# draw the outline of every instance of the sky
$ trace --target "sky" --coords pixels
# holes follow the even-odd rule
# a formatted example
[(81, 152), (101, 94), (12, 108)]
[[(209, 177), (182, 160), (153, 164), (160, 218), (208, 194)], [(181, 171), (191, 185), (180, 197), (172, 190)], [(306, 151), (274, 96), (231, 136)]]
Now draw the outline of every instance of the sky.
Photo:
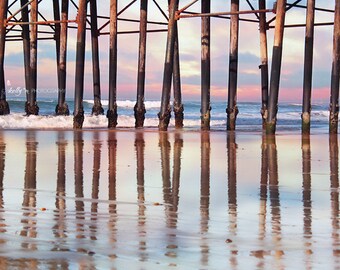
[[(201, 50), (201, 18), (183, 18), (178, 21), (179, 33), (180, 63), (183, 101), (188, 100), (200, 100)], [(239, 30), (238, 101), (261, 101), (260, 71), (258, 67), (260, 63), (259, 32), (257, 23), (240, 22)], [(298, 28), (286, 28), (284, 33), (283, 52), (279, 100), (301, 103), (302, 97), (303, 67), (305, 30), (302, 26)], [(211, 18), (211, 100), (227, 100), (228, 94), (229, 44), (230, 40), (229, 20), (215, 18)], [(313, 68), (313, 87), (312, 102), (328, 102), (330, 93), (330, 86), (333, 40), (333, 26), (320, 26), (315, 29)], [(118, 35), (118, 57), (117, 100), (135, 100), (136, 96), (139, 34)], [(145, 100), (160, 100), (161, 96), (166, 42), (166, 32), (148, 34), (147, 42)], [(57, 98), (57, 81), (55, 41), (40, 40), (38, 44), (38, 83), (39, 95)], [(24, 88), (24, 77), (22, 43), (18, 41), (6, 43), (5, 62), (5, 74), (7, 82), (7, 88)], [(71, 99), (74, 95), (75, 76), (76, 30), (70, 28), (68, 39), (67, 72), (67, 97)], [(99, 40), (100, 54), (101, 88), (103, 101), (108, 98), (109, 64), (109, 40), (107, 35), (102, 35)], [(84, 97), (89, 100), (92, 96), (92, 71), (90, 33), (87, 31)], [(286, 15), (286, 23), (305, 23), (305, 9), (295, 8), (288, 11)], [(163, 16), (158, 10), (152, 0), (148, 4), (148, 20), (166, 22)], [(212, 0), (211, 12), (230, 11), (230, 0)], [(140, 1), (136, 1), (128, 10), (121, 14), (119, 18), (139, 19), (139, 11)], [(39, 5), (40, 12), (48, 19), (53, 19), (53, 12), (50, 0), (43, 0)], [(315, 22), (334, 22), (334, 13), (315, 11)], [(99, 0), (98, 5), (98, 15), (109, 16), (109, 0)], [(139, 24), (119, 21), (118, 31), (131, 30), (139, 30)], [(269, 70), (271, 67), (271, 60), (274, 30), (270, 29), (268, 33), (268, 44)], [(334, 1), (318, 1), (317, 7), (334, 9)], [(200, 0), (187, 10), (200, 13)], [(118, 0), (118, 11), (126, 6), (131, 0)], [(69, 19), (74, 19), (76, 15), (76, 9), (70, 3), (70, 14)], [(157, 0), (163, 9), (167, 13), (167, 0)], [(250, 10), (249, 6), (244, 1), (240, 1), (240, 10)], [(167, 27), (149, 25), (147, 29), (164, 29)], [(187, 5), (192, 0), (180, 0), (180, 7)], [(258, 0), (250, 0), (251, 4), (257, 9)], [(255, 19), (255, 15), (242, 15), (243, 18)], [(10, 9), (13, 13), (19, 8), (17, 3)], [(98, 25), (102, 25), (108, 20), (99, 18)], [(267, 8), (272, 8), (274, 1), (270, 0), (267, 4)], [(267, 13), (267, 19), (273, 18), (274, 14)], [(48, 30), (48, 26), (40, 26), (40, 30)], [(306, 5), (306, 0), (302, 0), (300, 4)], [(106, 27), (103, 32), (108, 32), (110, 27)]]

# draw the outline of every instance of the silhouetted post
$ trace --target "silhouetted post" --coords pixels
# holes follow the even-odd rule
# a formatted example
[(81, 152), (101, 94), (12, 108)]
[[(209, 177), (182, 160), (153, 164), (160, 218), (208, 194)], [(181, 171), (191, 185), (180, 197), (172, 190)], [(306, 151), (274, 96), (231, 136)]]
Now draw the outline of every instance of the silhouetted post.
[(315, 0), (308, 0), (307, 5), (306, 23), (305, 42), (304, 67), (303, 90), (303, 97), (302, 120), (302, 133), (306, 134), (310, 134), (310, 124), (311, 102), (312, 81), (313, 59), (313, 54), (314, 32), (314, 24), (315, 4)]
[(97, 17), (97, 0), (90, 0), (91, 27), (91, 34), (92, 52), (92, 56), (93, 78), (93, 84), (94, 100), (94, 104), (92, 110), (92, 114), (95, 115), (103, 115), (104, 113), (101, 102), (101, 98), (100, 75), (99, 52), (98, 37), (99, 35)]
[(39, 109), (36, 98), (37, 98), (37, 44), (38, 26), (36, 23), (38, 20), (38, 0), (31, 2), (31, 7), (30, 11), (31, 21), (33, 23), (30, 28), (30, 83), (28, 91), (28, 99), (25, 107), (27, 115), (39, 115)]
[(108, 128), (115, 128), (117, 124), (117, 105), (116, 101), (117, 93), (117, 0), (110, 0), (110, 40), (109, 45), (110, 43), (109, 56), (109, 105), (107, 113), (108, 123)]
[[(58, 58), (58, 103), (55, 110), (57, 115), (69, 115), (69, 109), (65, 99), (66, 93), (66, 71), (67, 49), (67, 41), (68, 27), (68, 23), (65, 22), (60, 24), (60, 42)], [(64, 21), (68, 20), (69, 0), (62, 0), (61, 13), (61, 20)]]
[[(238, 50), (239, 28), (239, 15), (231, 15), (230, 24), (230, 43), (229, 64), (229, 68), (228, 91), (228, 97), (227, 120), (227, 130), (235, 130), (236, 120), (238, 112), (237, 103), (237, 83), (238, 61)], [(231, 0), (231, 12), (239, 12), (239, 0)]]
[(147, 14), (148, 0), (141, 0), (140, 9), (140, 21), (139, 44), (139, 55), (138, 64), (137, 87), (137, 100), (136, 104), (134, 108), (135, 122), (135, 127), (140, 128), (144, 126), (145, 113), (146, 113), (144, 101), (145, 83), (145, 75), (146, 53), (147, 27)]
[(159, 130), (162, 130), (166, 131), (168, 127), (171, 116), (170, 100), (171, 84), (172, 77), (173, 71), (174, 55), (175, 31), (175, 19), (176, 12), (178, 8), (178, 0), (171, 0), (169, 7), (169, 17), (167, 37), (166, 51), (164, 68), (163, 79), (162, 96), (161, 103), (161, 107), (160, 111), (158, 115), (159, 119)]
[[(26, 98), (28, 101), (28, 89), (30, 89), (30, 43), (29, 28), (29, 24), (25, 24), (21, 26), (22, 28), (23, 49), (24, 56), (24, 60), (25, 80), (25, 86)], [(28, 23), (29, 21), (28, 5), (21, 10), (22, 22)], [(21, 6), (24, 6), (28, 1), (29, 0), (20, 0)], [(27, 113), (26, 109), (25, 107), (25, 112)]]
[(0, 2), (0, 92), (0, 115), (4, 115), (9, 114), (10, 110), (9, 111), (9, 106), (6, 100), (6, 88), (5, 84), (4, 63), (5, 50), (6, 34), (6, 27), (5, 23), (7, 16), (7, 14), (8, 0), (4, 0)]
[[(261, 71), (261, 86), (262, 106), (261, 110), (262, 120), (262, 124), (264, 130), (265, 128), (265, 123), (267, 118), (268, 112), (268, 61), (267, 38), (267, 32), (266, 13), (262, 12), (259, 15), (260, 40), (260, 42), (261, 65), (259, 67)], [(266, 1), (264, 0), (259, 0), (259, 9), (262, 10), (266, 9)]]
[(179, 129), (183, 128), (184, 112), (184, 107), (182, 103), (181, 85), (180, 72), (179, 46), (177, 20), (175, 23), (175, 40), (174, 47), (173, 80), (173, 95), (174, 93), (173, 109), (175, 117), (175, 128)]
[[(59, 77), (60, 79), (59, 72), (59, 63), (60, 45), (60, 30), (61, 28), (60, 23), (56, 23), (54, 26), (54, 33), (55, 31), (54, 37), (56, 44), (56, 53), (57, 71), (58, 87), (59, 85)], [(53, 8), (54, 20), (56, 21), (60, 21), (60, 9), (59, 0), (53, 0)]]
[(266, 134), (275, 134), (276, 128), (276, 119), (278, 108), (278, 101), (279, 87), (281, 67), (283, 38), (284, 28), (286, 0), (277, 0), (276, 16), (275, 31), (274, 38), (274, 42), (272, 58), (272, 62), (270, 82), (270, 88), (268, 110), (268, 116), (266, 124)]
[(84, 78), (85, 56), (85, 48), (86, 26), (87, 4), (87, 0), (79, 0), (78, 9), (77, 21), (78, 25), (77, 34), (76, 60), (75, 83), (74, 113), (73, 126), (76, 130), (82, 128), (83, 123), (84, 119), (83, 100), (84, 84)]
[[(210, 102), (210, 17), (202, 17), (201, 20), (201, 130), (210, 130), (210, 109), (211, 111)], [(202, 13), (210, 13), (210, 0), (203, 0), (201, 3), (201, 9)]]
[(338, 125), (339, 103), (339, 89), (340, 67), (340, 0), (335, 0), (334, 28), (333, 35), (333, 60), (332, 64), (331, 87), (330, 107), (329, 126), (329, 132), (335, 134), (338, 132)]

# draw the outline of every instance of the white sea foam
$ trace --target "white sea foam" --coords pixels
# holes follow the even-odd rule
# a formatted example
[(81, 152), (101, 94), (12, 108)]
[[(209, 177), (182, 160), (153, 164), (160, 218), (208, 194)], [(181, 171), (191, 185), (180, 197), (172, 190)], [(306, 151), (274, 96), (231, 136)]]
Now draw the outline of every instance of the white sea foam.
[[(14, 113), (13, 114), (2, 116), (0, 118), (0, 129), (73, 129), (73, 116), (33, 116), (35, 115), (27, 116), (22, 114)], [(106, 116), (102, 115), (99, 116), (85, 115), (83, 126), (85, 128), (106, 128), (108, 123)], [(119, 115), (118, 118), (118, 123), (117, 127), (134, 127), (135, 123), (134, 116)], [(159, 119), (156, 117), (152, 118), (146, 118), (144, 124), (145, 127), (157, 127), (159, 123)], [(200, 127), (200, 119), (194, 120), (185, 119), (183, 124), (187, 127)], [(224, 124), (224, 121), (212, 121), (211, 124), (212, 126), (222, 124)], [(174, 127), (174, 119), (172, 118), (169, 125), (170, 127)]]

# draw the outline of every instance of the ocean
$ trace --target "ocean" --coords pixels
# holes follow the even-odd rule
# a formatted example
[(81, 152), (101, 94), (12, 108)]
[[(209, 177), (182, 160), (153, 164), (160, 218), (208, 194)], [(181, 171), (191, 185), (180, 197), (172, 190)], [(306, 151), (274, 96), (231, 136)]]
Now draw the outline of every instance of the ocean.
[[(24, 110), (25, 99), (12, 99), (8, 100), (10, 106), (11, 114), (7, 116), (0, 117), (0, 128), (7, 129), (19, 129), (36, 128), (40, 129), (53, 128), (72, 128), (73, 122), (72, 114), (74, 105), (72, 100), (67, 100), (71, 115), (69, 116), (55, 116), (55, 107), (58, 100), (51, 98), (45, 98), (38, 101), (38, 105), (40, 109), (39, 116), (34, 116), (26, 117)], [(262, 121), (260, 111), (262, 105), (258, 102), (238, 102), (239, 113), (237, 119), (237, 130), (244, 131), (261, 131), (261, 125)], [(277, 130), (292, 131), (300, 130), (301, 122), (301, 104), (287, 102), (279, 104)], [(133, 109), (135, 104), (134, 100), (117, 100), (118, 110), (118, 124), (117, 128), (125, 128), (134, 127), (135, 122)], [(200, 129), (200, 101), (184, 101), (184, 128), (192, 130)], [(312, 105), (312, 116), (311, 129), (318, 131), (323, 131), (328, 130), (329, 105), (325, 103), (321, 103)], [(226, 130), (226, 102), (216, 101), (218, 102), (211, 102), (211, 130)], [(84, 128), (107, 128), (107, 120), (105, 115), (99, 116), (91, 116), (93, 101), (88, 99), (83, 102), (85, 114)], [(150, 100), (145, 102), (146, 110), (145, 128), (157, 128), (159, 122), (157, 115), (160, 109), (161, 101), (154, 101)], [(103, 100), (102, 104), (106, 114), (108, 104), (108, 100)], [(172, 115), (169, 128), (174, 127), (174, 116)]]

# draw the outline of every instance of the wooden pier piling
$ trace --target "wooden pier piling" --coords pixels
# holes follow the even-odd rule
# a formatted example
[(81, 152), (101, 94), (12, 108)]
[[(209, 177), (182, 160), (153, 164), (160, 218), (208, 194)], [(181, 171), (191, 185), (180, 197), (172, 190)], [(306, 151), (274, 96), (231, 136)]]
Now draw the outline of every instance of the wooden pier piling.
[(30, 36), (30, 70), (29, 68), (30, 74), (30, 80), (28, 92), (28, 97), (25, 108), (27, 115), (39, 115), (39, 108), (37, 104), (37, 48), (38, 28), (38, 24), (35, 23), (38, 22), (38, 0), (34, 0), (36, 1), (31, 2), (30, 17), (31, 17)]
[(118, 118), (117, 109), (117, 105), (116, 101), (117, 95), (117, 0), (110, 0), (110, 25), (109, 58), (109, 105), (107, 113), (108, 123), (108, 128), (115, 128), (117, 124), (117, 116)]
[[(261, 109), (262, 121), (262, 125), (263, 129), (265, 129), (265, 125), (268, 113), (268, 80), (269, 82), (268, 73), (268, 60), (267, 37), (267, 30), (266, 13), (262, 12), (263, 13), (259, 13), (259, 18), (260, 40), (260, 50), (261, 64), (259, 67), (261, 71), (261, 96), (262, 104)], [(261, 10), (265, 10), (266, 8), (266, 1), (264, 0), (259, 0), (259, 9)]]
[(98, 39), (99, 35), (97, 17), (98, 17), (97, 10), (97, 0), (90, 0), (90, 5), (91, 27), (91, 34), (92, 54), (92, 58), (93, 80), (93, 84), (94, 104), (92, 110), (92, 115), (104, 115), (104, 110), (101, 103), (101, 93), (100, 76), (99, 53), (99, 44)]
[[(238, 113), (237, 100), (237, 87), (238, 65), (238, 52), (239, 30), (239, 14), (233, 14), (230, 20), (230, 42), (229, 63), (229, 67), (228, 90), (228, 96), (227, 119), (227, 130), (235, 130), (236, 122), (236, 118)], [(239, 0), (231, 0), (231, 13), (237, 13), (239, 10)]]
[(4, 66), (6, 35), (6, 30), (5, 21), (7, 17), (7, 14), (8, 0), (4, 0), (0, 2), (0, 92), (0, 115), (5, 115), (10, 113), (10, 111), (8, 103), (6, 100), (6, 94), (5, 73)]
[(74, 110), (73, 128), (77, 129), (82, 128), (83, 123), (84, 119), (83, 98), (84, 86), (84, 79), (85, 57), (85, 50), (86, 24), (87, 4), (87, 0), (79, 0), (79, 3), (77, 19), (78, 26), (77, 31), (77, 36), (76, 59), (75, 84)]
[(169, 19), (167, 39), (165, 60), (163, 78), (162, 96), (161, 101), (161, 106), (160, 111), (158, 115), (159, 119), (159, 130), (167, 131), (168, 126), (170, 121), (171, 113), (170, 102), (171, 82), (173, 73), (174, 53), (174, 46), (176, 33), (175, 32), (175, 19), (176, 12), (178, 8), (178, 0), (171, 0), (169, 7)]
[(177, 20), (175, 23), (175, 39), (174, 48), (173, 79), (173, 90), (174, 96), (173, 105), (173, 109), (175, 117), (175, 128), (179, 129), (183, 128), (184, 112), (184, 107), (182, 103), (181, 79), (180, 74), (180, 67), (179, 46), (178, 31)]
[(282, 50), (283, 38), (285, 17), (286, 7), (286, 0), (278, 0), (276, 10), (276, 18), (274, 38), (274, 43), (272, 55), (272, 63), (270, 81), (269, 103), (268, 106), (268, 116), (266, 124), (266, 134), (275, 134), (276, 130), (276, 125), (277, 119), (276, 119), (278, 108), (278, 99), (280, 78), (281, 72)]
[[(21, 26), (22, 28), (23, 52), (24, 56), (24, 60), (25, 80), (25, 84), (26, 100), (28, 100), (29, 96), (28, 92), (30, 88), (30, 43), (29, 26), (28, 22), (29, 22), (28, 4), (28, 0), (21, 0), (20, 2), (22, 7), (21, 12), (22, 22), (25, 23)], [(25, 111), (27, 115), (26, 105), (25, 106)]]
[[(210, 130), (210, 113), (211, 109), (210, 102), (210, 70), (211, 66), (210, 61), (210, 17), (202, 17), (201, 20), (201, 130)], [(201, 9), (202, 13), (210, 13), (210, 4), (211, 6), (210, 0), (202, 0), (201, 5)]]
[(331, 90), (330, 105), (329, 128), (329, 134), (338, 134), (338, 125), (339, 103), (339, 90), (340, 68), (340, 0), (335, 0), (334, 26), (333, 35), (333, 56), (331, 76)]
[(139, 53), (138, 64), (137, 87), (137, 100), (136, 104), (134, 108), (135, 122), (135, 127), (140, 128), (144, 126), (145, 113), (146, 113), (144, 101), (145, 85), (145, 76), (146, 54), (147, 28), (147, 16), (148, 0), (141, 0), (140, 7), (140, 22), (139, 45)]
[(69, 110), (68, 106), (66, 102), (66, 82), (67, 48), (68, 26), (67, 19), (68, 21), (69, 4), (69, 0), (62, 0), (61, 11), (61, 20), (65, 22), (60, 24), (60, 35), (59, 40), (60, 44), (59, 48), (58, 61), (58, 103), (55, 110), (57, 115), (69, 115)]
[[(210, 38), (210, 18), (230, 20), (230, 36), (227, 119), (227, 130), (235, 130), (238, 111), (237, 100), (239, 39), (239, 22), (259, 23), (260, 39), (261, 100), (262, 128), (269, 134), (274, 134), (276, 130), (282, 55), (283, 34), (286, 27), (306, 27), (304, 65), (302, 113), (301, 133), (310, 134), (311, 115), (314, 27), (319, 26), (334, 25), (333, 57), (330, 96), (329, 133), (338, 133), (340, 54), (339, 35), (340, 21), (339, 0), (335, 0), (334, 21), (314, 23), (315, 11), (333, 13), (332, 9), (321, 7), (316, 8), (315, 0), (306, 0), (306, 6), (298, 0), (288, 4), (286, 0), (275, 1), (274, 9), (266, 9), (266, 0), (258, 0), (258, 10), (248, 1), (249, 10), (240, 10), (240, 0), (230, 0), (230, 11), (211, 13), (212, 0), (201, 0), (201, 13), (189, 11), (200, 0), (193, 0), (184, 7), (179, 9), (179, 0), (152, 0), (168, 23), (148, 20), (148, 0), (139, 0), (140, 6), (139, 18), (120, 18), (121, 14), (134, 5), (138, 0), (132, 0), (121, 11), (117, 12), (119, 0), (107, 0), (110, 6), (109, 17), (100, 15), (96, 0), (52, 0), (54, 20), (48, 20), (49, 16), (37, 11), (42, 0), (2, 0), (0, 6), (0, 115), (9, 114), (9, 108), (6, 98), (5, 67), (5, 47), (7, 41), (23, 41), (26, 101), (25, 106), (26, 115), (38, 115), (39, 109), (37, 101), (38, 89), (37, 63), (38, 52), (37, 47), (41, 40), (55, 40), (58, 83), (58, 102), (55, 109), (56, 115), (69, 115), (69, 110), (66, 101), (66, 74), (68, 31), (69, 28), (77, 28), (76, 60), (74, 94), (74, 114), (73, 125), (75, 129), (82, 128), (84, 117), (83, 99), (84, 91), (86, 31), (91, 30), (93, 88), (94, 104), (92, 110), (92, 115), (99, 115), (104, 113), (101, 102), (101, 87), (99, 45), (101, 35), (109, 35), (108, 115), (108, 128), (115, 128), (117, 124), (117, 75), (118, 71), (117, 46), (118, 34), (139, 34), (139, 43), (137, 77), (137, 96), (134, 111), (136, 128), (143, 127), (146, 113), (145, 106), (147, 35), (154, 32), (165, 32), (165, 29), (148, 29), (148, 24), (159, 25), (168, 25), (160, 110), (158, 114), (159, 121), (158, 130), (167, 131), (173, 109), (175, 117), (175, 128), (183, 128), (184, 110), (182, 99), (178, 24), (180, 19), (201, 17), (201, 91), (200, 122), (201, 130), (210, 130), (211, 112), (211, 73), (210, 52), (212, 44)], [(292, 8), (306, 8), (306, 24), (285, 24), (285, 13)], [(269, 82), (267, 36), (275, 20), (275, 26), (270, 83)], [(139, 23), (139, 30), (118, 31), (118, 20), (122, 22)], [(68, 17), (77, 9), (77, 19), (70, 21)], [(158, 1), (168, 7), (168, 14), (164, 12)], [(267, 13), (275, 11), (276, 15), (267, 20)], [(171, 109), (171, 88), (173, 88), (173, 104)], [(12, 8), (20, 5), (19, 9), (13, 12)], [(101, 20), (107, 21), (98, 27)], [(87, 4), (91, 6), (87, 15)], [(48, 26), (48, 30), (43, 29), (43, 25)], [(70, 24), (77, 22), (77, 27)], [(109, 31), (103, 30), (109, 26)]]
[(314, 36), (314, 34), (315, 0), (308, 0), (307, 4), (306, 25), (305, 43), (304, 66), (303, 89), (303, 96), (302, 121), (302, 134), (310, 134), (310, 124), (311, 116), (310, 118), (311, 108), (311, 102), (312, 82), (313, 60)]

